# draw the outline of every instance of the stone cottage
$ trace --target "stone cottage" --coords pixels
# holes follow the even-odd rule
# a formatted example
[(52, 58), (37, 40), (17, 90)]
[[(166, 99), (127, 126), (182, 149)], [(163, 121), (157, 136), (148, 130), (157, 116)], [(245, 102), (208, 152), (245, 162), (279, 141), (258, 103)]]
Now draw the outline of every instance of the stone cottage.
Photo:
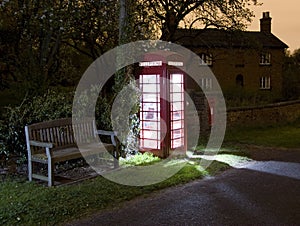
[[(282, 92), (282, 74), (283, 62), (285, 49), (289, 47), (271, 32), (271, 18), (269, 12), (264, 12), (263, 16), (260, 20), (260, 31), (221, 30), (219, 29), (179, 29), (175, 36), (175, 42), (191, 50), (195, 53), (199, 55), (202, 60), (199, 64), (204, 64), (209, 66), (216, 77), (224, 93), (239, 89), (249, 93), (256, 94), (270, 93), (273, 97), (280, 97)], [(201, 88), (207, 90), (212, 89), (213, 83), (210, 79), (201, 78)], [(191, 83), (187, 88), (195, 88)]]

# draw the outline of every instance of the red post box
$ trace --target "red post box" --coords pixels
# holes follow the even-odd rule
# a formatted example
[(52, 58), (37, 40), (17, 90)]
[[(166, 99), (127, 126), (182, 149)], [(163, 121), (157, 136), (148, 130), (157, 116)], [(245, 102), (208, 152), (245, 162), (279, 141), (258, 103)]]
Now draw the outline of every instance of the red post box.
[(213, 98), (209, 98), (208, 101), (208, 112), (209, 124), (211, 127), (214, 123), (215, 105), (215, 100)]

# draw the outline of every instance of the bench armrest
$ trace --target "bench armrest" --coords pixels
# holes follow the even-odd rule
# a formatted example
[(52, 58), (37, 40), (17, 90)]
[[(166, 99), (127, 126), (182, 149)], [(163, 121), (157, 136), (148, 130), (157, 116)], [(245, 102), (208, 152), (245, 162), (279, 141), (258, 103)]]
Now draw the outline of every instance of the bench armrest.
[(53, 148), (53, 144), (51, 143), (37, 141), (31, 140), (29, 141), (30, 145), (39, 147), (48, 148)]
[(100, 135), (106, 135), (111, 137), (111, 141), (114, 146), (118, 145), (117, 144), (115, 139), (115, 135), (116, 135), (114, 131), (97, 130), (97, 134)]
[[(51, 161), (51, 153), (50, 148), (53, 148), (53, 144), (51, 143), (45, 142), (35, 141), (33, 140), (29, 140), (29, 144), (33, 146), (45, 148), (46, 154), (48, 161), (52, 162)], [(31, 153), (30, 148), (29, 146), (28, 153), (28, 157), (30, 161), (31, 159)]]

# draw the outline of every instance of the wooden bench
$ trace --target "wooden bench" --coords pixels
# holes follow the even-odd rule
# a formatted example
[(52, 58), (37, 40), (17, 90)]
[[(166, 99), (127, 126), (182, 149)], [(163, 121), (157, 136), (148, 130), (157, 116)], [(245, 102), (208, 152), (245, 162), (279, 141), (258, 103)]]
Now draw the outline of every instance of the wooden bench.
[[(54, 185), (54, 167), (55, 163), (71, 160), (88, 156), (94, 156), (99, 154), (99, 150), (102, 152), (109, 152), (112, 156), (114, 167), (118, 167), (118, 162), (119, 154), (114, 131), (109, 131), (97, 130), (94, 120), (87, 120), (83, 122), (72, 124), (72, 118), (65, 118), (63, 119), (53, 120), (34, 124), (25, 126), (25, 131), (28, 156), (28, 173), (29, 181), (32, 181), (33, 178), (42, 180), (48, 182), (48, 186)], [(35, 173), (33, 173), (33, 163), (36, 162), (48, 165), (47, 166), (48, 175), (47, 176)], [(103, 135), (110, 136), (111, 143), (105, 143), (99, 144), (99, 135)], [(73, 134), (75, 130), (77, 134)]]

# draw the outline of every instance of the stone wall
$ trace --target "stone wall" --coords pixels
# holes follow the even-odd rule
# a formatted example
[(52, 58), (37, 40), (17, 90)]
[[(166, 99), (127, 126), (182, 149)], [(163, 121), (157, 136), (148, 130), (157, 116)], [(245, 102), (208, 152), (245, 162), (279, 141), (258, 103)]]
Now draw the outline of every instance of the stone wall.
[[(200, 134), (208, 135), (210, 132), (210, 130), (208, 104), (204, 95), (202, 92), (193, 92), (189, 94), (197, 111), (196, 115), (195, 112), (189, 110), (189, 105), (186, 110), (187, 124), (188, 129), (190, 132), (193, 131), (193, 133), (197, 134), (200, 132)], [(200, 129), (198, 133), (197, 131)]]
[(256, 107), (247, 107), (231, 108), (227, 110), (227, 127), (238, 125), (257, 125), (261, 124), (264, 125), (268, 125), (285, 122), (292, 122), (299, 118), (300, 118), (300, 100), (296, 101), (284, 102), (262, 106)]

